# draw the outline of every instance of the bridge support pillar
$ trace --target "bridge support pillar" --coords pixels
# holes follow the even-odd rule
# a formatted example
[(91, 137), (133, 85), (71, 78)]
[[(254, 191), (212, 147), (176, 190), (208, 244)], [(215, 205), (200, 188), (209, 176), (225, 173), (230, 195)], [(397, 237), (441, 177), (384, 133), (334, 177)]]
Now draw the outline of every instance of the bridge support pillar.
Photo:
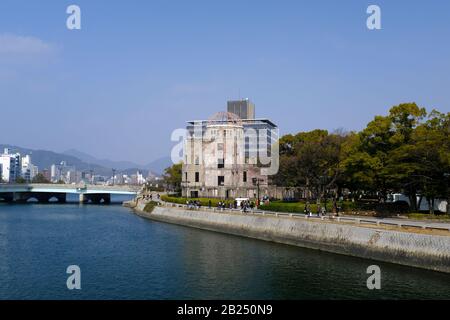
[(87, 203), (88, 201), (88, 199), (86, 195), (84, 194), (80, 194), (79, 197), (79, 202), (85, 204), (83, 203)]
[(80, 194), (79, 197), (79, 202), (82, 203), (86, 203), (90, 202), (94, 204), (102, 204), (100, 203), (106, 204), (110, 204), (111, 202), (111, 194), (106, 194), (100, 193), (98, 194)]

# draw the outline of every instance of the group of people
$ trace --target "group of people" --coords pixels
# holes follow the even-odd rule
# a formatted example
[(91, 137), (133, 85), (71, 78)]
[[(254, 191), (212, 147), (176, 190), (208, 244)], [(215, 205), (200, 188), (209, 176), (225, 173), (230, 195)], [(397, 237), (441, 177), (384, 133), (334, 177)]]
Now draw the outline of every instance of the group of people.
[[(227, 208), (227, 206), (226, 202), (222, 201), (219, 201), (217, 204), (217, 208), (223, 210)], [(211, 209), (211, 201), (209, 201), (209, 206)], [(229, 208), (231, 208), (230, 206), (232, 205), (230, 204), (229, 203)]]
[(190, 209), (200, 209), (201, 207), (201, 202), (197, 200), (188, 200), (190, 201), (186, 201), (187, 208)]
[[(317, 208), (316, 216), (326, 215), (326, 208), (324, 206), (320, 206), (318, 203)], [(304, 214), (308, 216), (312, 216), (313, 214), (309, 203), (307, 202), (305, 205), (304, 210)]]
[[(153, 194), (144, 194), (143, 196), (143, 200), (148, 200), (152, 201), (153, 199)], [(156, 200), (160, 200), (160, 195), (158, 194), (156, 194)]]
[[(326, 206), (320, 206), (320, 204), (317, 205), (317, 210), (316, 214), (318, 217), (323, 216), (325, 216), (327, 213)], [(310, 204), (307, 202), (305, 205), (304, 210), (304, 214), (308, 216), (312, 216), (313, 214), (310, 207)], [(336, 216), (339, 216), (340, 206), (337, 206), (336, 211)]]
[[(239, 209), (245, 212), (249, 209), (251, 209), (255, 208), (255, 203), (252, 201), (241, 201), (240, 205), (238, 207), (238, 202), (235, 200), (232, 202), (219, 201), (217, 204), (217, 208), (221, 210), (230, 209)], [(209, 200), (208, 207), (211, 208), (212, 204), (211, 200)]]
[(251, 210), (255, 207), (255, 203), (252, 201), (245, 200), (241, 202), (240, 206), (243, 213), (247, 212), (248, 209), (252, 209)]

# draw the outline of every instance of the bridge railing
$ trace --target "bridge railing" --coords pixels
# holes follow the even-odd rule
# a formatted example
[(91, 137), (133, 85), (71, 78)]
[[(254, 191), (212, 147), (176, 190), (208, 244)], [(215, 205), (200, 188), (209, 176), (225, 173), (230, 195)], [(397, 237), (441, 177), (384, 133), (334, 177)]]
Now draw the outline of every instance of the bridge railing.
[(26, 191), (31, 190), (35, 188), (42, 188), (66, 190), (78, 189), (82, 190), (84, 189), (89, 190), (96, 189), (94, 190), (111, 191), (118, 191), (135, 192), (139, 192), (142, 188), (141, 186), (119, 185), (110, 186), (100, 185), (95, 185), (73, 184), (42, 184), (31, 183), (27, 184), (0, 184), (0, 192), (2, 191), (6, 192), (10, 190), (13, 192), (16, 190), (22, 190)]

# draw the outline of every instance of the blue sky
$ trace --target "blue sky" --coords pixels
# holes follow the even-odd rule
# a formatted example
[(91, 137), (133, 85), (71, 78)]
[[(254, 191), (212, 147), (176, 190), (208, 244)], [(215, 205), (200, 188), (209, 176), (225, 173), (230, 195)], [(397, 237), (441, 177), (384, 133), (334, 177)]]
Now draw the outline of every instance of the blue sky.
[[(225, 110), (227, 99), (249, 98), (255, 102), (257, 116), (270, 118), (279, 125), (281, 133), (304, 131), (318, 128), (360, 130), (377, 114), (385, 114), (392, 105), (412, 101), (430, 109), (435, 108), (445, 112), (450, 112), (450, 1), (233, 1), (99, 1), (7, 1), (0, 2), (0, 142), (57, 151), (75, 148), (98, 157), (144, 163), (169, 154), (172, 144), (169, 137), (173, 129), (183, 127), (186, 120), (206, 118), (217, 111)], [(80, 5), (82, 14), (82, 30), (71, 31), (66, 28), (66, 7), (71, 4)], [(371, 31), (366, 28), (367, 8), (371, 4), (380, 5), (382, 15), (382, 30)]]

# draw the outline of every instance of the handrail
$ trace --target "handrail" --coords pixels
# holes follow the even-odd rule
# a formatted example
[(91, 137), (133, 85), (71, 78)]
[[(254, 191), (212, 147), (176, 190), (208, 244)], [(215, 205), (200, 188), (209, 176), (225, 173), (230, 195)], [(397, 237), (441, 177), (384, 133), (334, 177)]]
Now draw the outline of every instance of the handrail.
[(182, 208), (188, 208), (188, 210), (204, 210), (216, 212), (221, 212), (242, 213), (250, 215), (256, 215), (281, 217), (297, 218), (314, 219), (323, 221), (328, 220), (328, 221), (344, 223), (348, 222), (353, 223), (358, 225), (363, 224), (373, 224), (379, 226), (384, 225), (388, 226), (389, 225), (401, 228), (418, 228), (432, 230), (450, 231), (450, 227), (445, 226), (442, 227), (425, 224), (419, 225), (406, 222), (400, 222), (376, 220), (356, 217), (341, 216), (307, 215), (298, 213), (280, 212), (270, 211), (255, 209), (249, 209), (244, 213), (241, 209), (227, 208), (221, 208), (205, 206), (195, 207), (197, 206), (190, 206), (183, 204), (164, 202), (160, 202), (161, 205)]

